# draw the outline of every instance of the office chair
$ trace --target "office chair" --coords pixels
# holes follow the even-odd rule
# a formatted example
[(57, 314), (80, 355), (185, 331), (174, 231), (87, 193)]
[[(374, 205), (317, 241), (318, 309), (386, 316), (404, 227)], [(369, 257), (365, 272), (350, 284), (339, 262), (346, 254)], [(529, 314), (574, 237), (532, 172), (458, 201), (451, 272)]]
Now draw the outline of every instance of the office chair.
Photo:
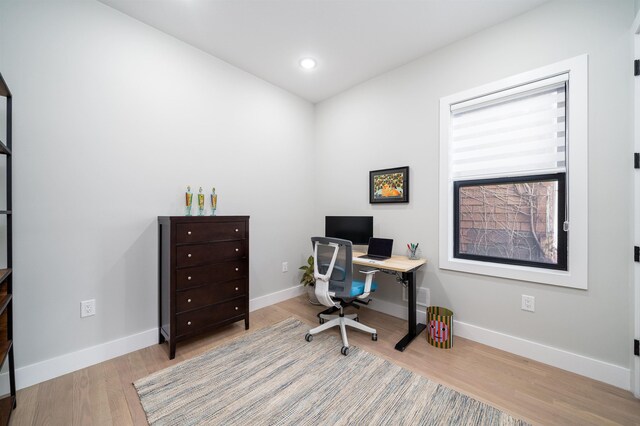
[(371, 334), (372, 340), (377, 341), (377, 330), (360, 323), (357, 314), (344, 315), (343, 308), (350, 305), (354, 307), (353, 302), (368, 303), (369, 294), (377, 288), (377, 284), (373, 283), (373, 277), (377, 270), (367, 271), (359, 271), (366, 274), (366, 281), (353, 280), (352, 273), (352, 245), (351, 241), (334, 238), (312, 237), (314, 264), (315, 292), (319, 302), (328, 307), (330, 311), (339, 311), (339, 315), (331, 315), (325, 312), (319, 315), (321, 325), (310, 330), (305, 336), (306, 341), (311, 342), (314, 335), (335, 326), (340, 326), (343, 345), (341, 353), (346, 356), (349, 352), (349, 345), (346, 332), (346, 326), (354, 328)]

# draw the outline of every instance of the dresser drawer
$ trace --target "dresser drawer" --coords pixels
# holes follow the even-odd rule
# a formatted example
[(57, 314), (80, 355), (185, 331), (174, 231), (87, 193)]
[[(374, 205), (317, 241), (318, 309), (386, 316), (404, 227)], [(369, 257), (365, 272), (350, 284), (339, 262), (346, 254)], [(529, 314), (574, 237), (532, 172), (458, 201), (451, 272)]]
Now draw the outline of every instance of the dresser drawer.
[(219, 322), (238, 316), (243, 316), (246, 312), (246, 298), (241, 297), (230, 301), (210, 306), (200, 309), (179, 314), (176, 315), (177, 329), (177, 335), (179, 336), (191, 333), (210, 326), (214, 325)]
[(238, 279), (247, 277), (248, 273), (248, 261), (245, 259), (210, 265), (178, 269), (176, 271), (176, 288), (180, 290), (207, 284), (214, 284)]
[(236, 297), (247, 295), (247, 278), (243, 279), (208, 285), (198, 287), (186, 290), (176, 292), (176, 310), (178, 313), (203, 307)]
[(213, 243), (177, 246), (176, 251), (176, 267), (188, 267), (229, 260), (240, 259), (246, 257), (246, 240), (232, 241)]
[(245, 222), (224, 222), (213, 225), (208, 223), (176, 224), (176, 243), (202, 242), (213, 241), (220, 241), (236, 239), (244, 239), (246, 234)]

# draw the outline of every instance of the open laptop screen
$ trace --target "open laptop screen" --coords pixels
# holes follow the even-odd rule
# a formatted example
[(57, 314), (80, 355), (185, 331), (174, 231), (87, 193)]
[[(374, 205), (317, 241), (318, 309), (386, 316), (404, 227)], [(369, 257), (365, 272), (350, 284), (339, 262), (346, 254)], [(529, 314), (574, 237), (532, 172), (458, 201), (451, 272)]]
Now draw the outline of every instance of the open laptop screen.
[(380, 257), (390, 258), (392, 254), (393, 239), (379, 238), (371, 237), (369, 241), (367, 256), (371, 256)]

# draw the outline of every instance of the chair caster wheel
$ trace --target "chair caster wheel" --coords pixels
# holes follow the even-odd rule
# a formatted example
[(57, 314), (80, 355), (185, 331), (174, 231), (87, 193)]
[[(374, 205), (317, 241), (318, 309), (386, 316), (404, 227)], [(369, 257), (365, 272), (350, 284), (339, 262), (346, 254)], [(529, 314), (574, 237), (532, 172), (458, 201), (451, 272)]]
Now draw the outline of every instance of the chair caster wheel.
[(349, 353), (349, 347), (347, 346), (343, 346), (341, 349), (341, 354), (345, 356), (347, 356)]
[(372, 333), (372, 336), (371, 337), (373, 341), (377, 341), (378, 340), (378, 336), (377, 333)]
[(313, 335), (312, 335), (309, 333), (308, 332), (305, 336), (305, 340), (308, 342), (311, 342), (313, 339)]
[(325, 323), (325, 319), (321, 318), (319, 318), (319, 324), (321, 324), (321, 325)]

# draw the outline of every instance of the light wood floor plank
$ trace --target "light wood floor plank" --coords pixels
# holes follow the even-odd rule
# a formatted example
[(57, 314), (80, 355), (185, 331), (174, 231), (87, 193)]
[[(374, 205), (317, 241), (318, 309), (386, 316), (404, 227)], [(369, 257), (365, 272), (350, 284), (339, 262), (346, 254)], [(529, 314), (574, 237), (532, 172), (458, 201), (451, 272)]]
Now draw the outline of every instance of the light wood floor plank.
[(117, 366), (117, 363), (113, 361), (103, 363), (104, 367), (105, 381), (107, 396), (112, 423), (116, 425), (128, 426), (134, 424), (130, 414), (124, 390), (123, 383), (121, 382)]
[[(73, 421), (73, 382), (73, 373), (71, 373), (42, 383), (38, 385), (38, 391), (35, 403), (35, 414), (33, 424), (38, 425), (70, 425)], [(16, 397), (19, 405), (21, 402), (19, 393)]]
[[(365, 333), (349, 330), (349, 339), (351, 343), (421, 375), (499, 408), (508, 413), (536, 424), (553, 425), (640, 425), (640, 402), (630, 392), (471, 341), (456, 337), (452, 348), (448, 350), (434, 348), (427, 344), (424, 333), (402, 353), (395, 350), (394, 345), (406, 333), (406, 321), (363, 308), (358, 311), (362, 322), (377, 329), (379, 341), (375, 342)], [(324, 308), (310, 305), (304, 295), (251, 313), (251, 330), (245, 331), (243, 322), (227, 326), (203, 336), (178, 344), (176, 359), (169, 361), (167, 344), (157, 345), (18, 391), (18, 407), (12, 416), (11, 425), (79, 424), (147, 425), (146, 418), (132, 383), (136, 380), (149, 374), (200, 354), (231, 340), (291, 317), (307, 322), (311, 328), (317, 324), (316, 314)], [(335, 329), (328, 331), (339, 337), (339, 332)], [(309, 344), (300, 336), (301, 344)]]
[(23, 389), (18, 392), (17, 406), (12, 416), (12, 425), (17, 426), (26, 426), (35, 424), (35, 411), (37, 403), (37, 398), (39, 390), (39, 385), (35, 385)]
[(134, 425), (146, 425), (146, 417), (132, 383), (139, 378), (144, 376), (150, 372), (144, 367), (144, 363), (141, 357), (141, 351), (137, 351), (117, 358), (115, 359), (118, 373), (131, 418)]
[[(90, 424), (99, 426), (104, 425), (109, 425), (114, 424), (111, 415), (111, 409), (107, 389), (107, 379), (105, 375), (106, 367), (106, 363), (102, 363), (95, 366), (97, 368), (89, 368), (89, 411), (92, 419)], [(82, 425), (86, 425), (89, 423), (82, 423)]]
[[(91, 414), (89, 391), (89, 368), (85, 368), (72, 373), (73, 379), (73, 407), (72, 411), (73, 417), (73, 425), (78, 425), (91, 424), (92, 412)], [(96, 366), (92, 369), (98, 369), (100, 366)]]

